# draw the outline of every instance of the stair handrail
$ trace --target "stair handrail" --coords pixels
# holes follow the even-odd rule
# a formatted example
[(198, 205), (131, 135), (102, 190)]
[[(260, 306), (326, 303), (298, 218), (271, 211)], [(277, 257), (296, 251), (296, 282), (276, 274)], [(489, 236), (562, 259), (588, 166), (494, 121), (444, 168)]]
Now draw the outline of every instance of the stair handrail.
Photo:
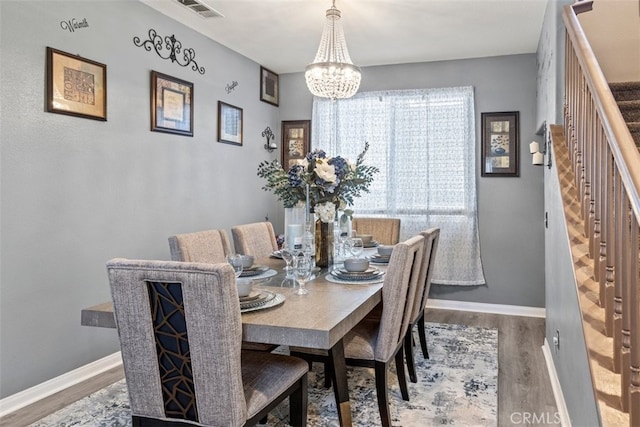
[(564, 7), (563, 16), (567, 32), (575, 48), (574, 52), (582, 68), (587, 85), (591, 88), (591, 93), (611, 149), (633, 211), (636, 219), (640, 224), (640, 168), (633, 170), (628, 165), (640, 165), (640, 152), (636, 146), (594, 53), (588, 40), (577, 18), (577, 14), (591, 10), (593, 1), (581, 1)]

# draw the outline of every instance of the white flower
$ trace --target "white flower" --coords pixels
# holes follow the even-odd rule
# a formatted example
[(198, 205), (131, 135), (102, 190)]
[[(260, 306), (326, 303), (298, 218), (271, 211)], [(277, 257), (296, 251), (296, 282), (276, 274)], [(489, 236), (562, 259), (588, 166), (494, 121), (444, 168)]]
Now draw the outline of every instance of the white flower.
[(314, 208), (315, 213), (319, 216), (321, 221), (325, 223), (330, 223), (334, 221), (335, 217), (335, 205), (329, 201), (324, 203), (315, 205)]
[(317, 160), (315, 164), (315, 172), (320, 178), (329, 183), (333, 183), (336, 181), (337, 177), (335, 173), (335, 169), (333, 165), (328, 164), (328, 162), (322, 161)]
[(305, 168), (305, 171), (308, 167), (309, 163), (306, 158), (302, 158), (304, 159), (297, 159), (294, 163), (302, 166)]

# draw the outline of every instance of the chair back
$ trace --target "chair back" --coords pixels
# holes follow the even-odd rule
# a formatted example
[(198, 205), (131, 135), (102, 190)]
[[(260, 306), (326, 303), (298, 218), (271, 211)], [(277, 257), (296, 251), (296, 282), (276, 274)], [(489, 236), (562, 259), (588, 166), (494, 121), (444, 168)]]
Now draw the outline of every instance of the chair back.
[(242, 329), (240, 309), (233, 270), (228, 264), (214, 264), (114, 259), (106, 263), (132, 413), (134, 417), (187, 420), (193, 423), (209, 425), (242, 426), (248, 417), (241, 373), (241, 349)]
[(424, 237), (423, 258), (420, 270), (414, 303), (411, 318), (411, 324), (415, 323), (426, 306), (431, 284), (432, 277), (439, 239), (440, 232), (440, 228), (431, 228), (419, 233)]
[(390, 259), (382, 290), (382, 299), (383, 305), (378, 336), (374, 352), (375, 360), (386, 362), (395, 355), (397, 347), (402, 343), (408, 327), (416, 291), (421, 263), (423, 258), (424, 236), (417, 235), (395, 246)]
[(226, 256), (232, 252), (229, 238), (225, 230), (216, 230), (214, 229), (185, 234), (181, 234), (169, 237), (169, 242), (171, 257), (172, 261), (211, 263), (219, 263), (226, 262)]
[(271, 255), (273, 252), (278, 250), (278, 247), (273, 227), (270, 222), (260, 222), (235, 226), (231, 229), (234, 242), (235, 252), (246, 255), (252, 255), (258, 258), (265, 258)]
[(399, 243), (401, 220), (398, 218), (386, 218), (364, 217), (356, 218), (354, 217), (352, 221), (352, 228), (356, 230), (357, 234), (368, 234), (372, 235), (374, 240), (381, 244), (388, 245), (393, 245)]

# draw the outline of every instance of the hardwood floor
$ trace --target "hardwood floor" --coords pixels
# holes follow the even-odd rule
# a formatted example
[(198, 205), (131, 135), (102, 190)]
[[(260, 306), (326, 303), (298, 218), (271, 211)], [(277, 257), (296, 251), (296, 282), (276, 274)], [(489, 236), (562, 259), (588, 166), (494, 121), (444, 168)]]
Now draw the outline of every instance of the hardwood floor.
[[(499, 332), (498, 426), (524, 425), (535, 426), (558, 425), (557, 410), (542, 350), (545, 326), (544, 319), (436, 309), (429, 309), (426, 314), (426, 322), (450, 323), (489, 328), (497, 328)], [(120, 366), (97, 377), (58, 393), (6, 416), (0, 419), (0, 425), (7, 427), (21, 427), (26, 426), (67, 405), (122, 378), (123, 372)]]

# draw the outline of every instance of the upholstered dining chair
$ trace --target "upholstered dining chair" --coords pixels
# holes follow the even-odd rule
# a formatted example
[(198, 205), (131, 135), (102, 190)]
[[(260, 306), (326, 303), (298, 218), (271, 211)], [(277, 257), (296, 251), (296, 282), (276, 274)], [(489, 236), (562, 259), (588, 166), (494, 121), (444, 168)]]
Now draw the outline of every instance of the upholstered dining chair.
[(252, 255), (258, 258), (266, 258), (278, 249), (275, 233), (271, 222), (260, 222), (235, 226), (231, 229), (236, 253), (247, 255)]
[(225, 230), (212, 229), (190, 233), (174, 235), (168, 238), (170, 250), (171, 259), (175, 261), (192, 262), (215, 263), (226, 262), (226, 256), (232, 253), (230, 241), (228, 236)]
[(234, 271), (227, 263), (214, 264), (114, 259), (107, 263), (107, 268), (134, 426), (196, 425), (201, 426), (236, 426), (253, 425), (265, 417), (277, 404), (288, 396), (290, 400), (290, 423), (296, 426), (305, 426), (307, 415), (307, 362), (290, 356), (241, 350), (242, 324)]
[[(391, 361), (395, 359), (395, 365), (402, 397), (408, 401), (409, 397), (405, 371), (403, 343), (408, 327), (423, 256), (424, 237), (418, 235), (396, 245), (391, 256), (382, 289), (383, 308), (380, 318), (365, 318), (344, 337), (344, 348), (345, 360), (348, 365), (374, 368), (379, 411), (383, 427), (391, 426), (391, 418), (389, 410), (388, 385), (388, 373)], [(291, 347), (291, 354), (305, 359), (310, 362), (321, 361), (332, 370), (326, 355), (312, 350)]]
[(352, 228), (359, 234), (368, 234), (372, 235), (374, 240), (383, 245), (393, 245), (399, 243), (401, 220), (397, 218), (354, 217), (352, 221)]
[(424, 238), (423, 259), (418, 278), (418, 282), (416, 290), (416, 296), (411, 314), (409, 326), (405, 338), (405, 356), (409, 375), (411, 382), (416, 383), (417, 379), (413, 349), (413, 328), (418, 324), (418, 333), (424, 359), (429, 359), (426, 337), (425, 326), (425, 311), (431, 284), (432, 275), (439, 241), (440, 228), (431, 228), (420, 233)]

